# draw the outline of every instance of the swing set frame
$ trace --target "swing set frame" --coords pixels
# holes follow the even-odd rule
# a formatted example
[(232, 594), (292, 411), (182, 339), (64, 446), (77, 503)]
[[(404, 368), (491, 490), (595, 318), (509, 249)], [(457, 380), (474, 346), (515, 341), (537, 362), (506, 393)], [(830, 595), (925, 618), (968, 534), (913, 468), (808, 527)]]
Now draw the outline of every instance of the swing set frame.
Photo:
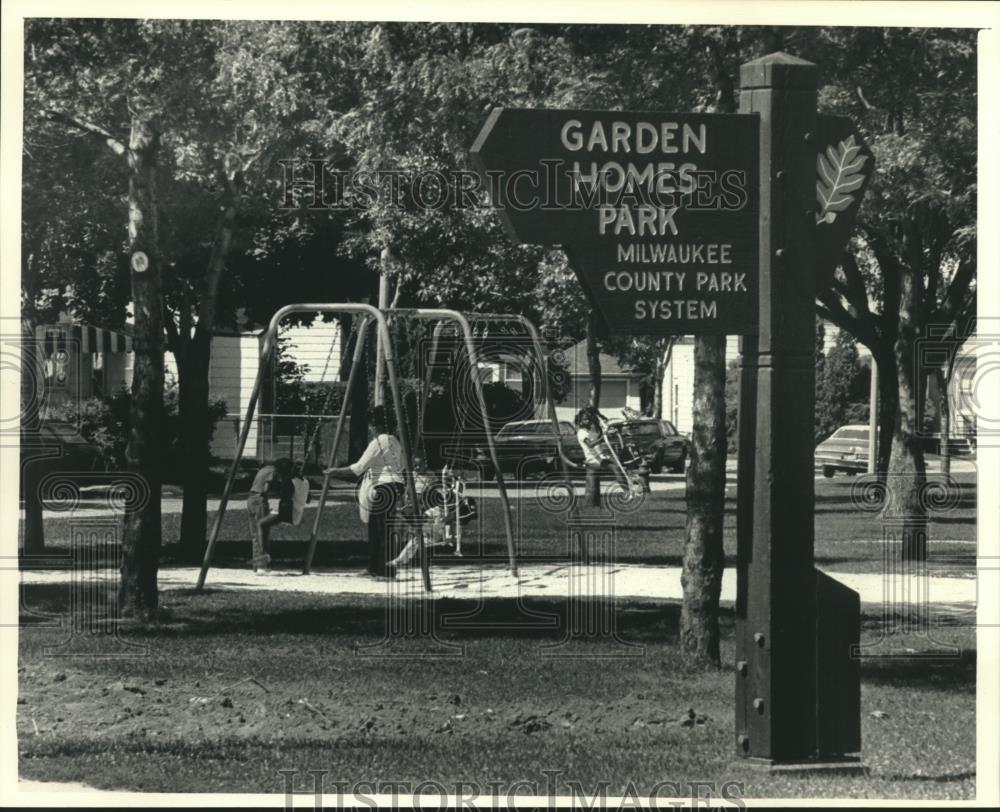
[[(355, 345), (345, 390), (351, 392), (365, 348), (368, 330), (373, 323), (382, 339), (383, 355), (375, 361), (384, 365), (404, 459), (403, 477), (410, 513), (404, 519), (418, 528), (417, 537), (424, 590), (428, 592), (432, 589), (414, 477), (413, 454), (399, 387), (398, 364), (386, 317), (438, 322), (433, 331), (431, 357), (435, 358), (445, 323), (453, 323), (461, 333), (472, 373), (471, 377), (503, 508), (509, 567), (514, 578), (518, 575), (509, 496), (500, 466), (488, 417), (482, 381), (478, 373), (479, 355), (470, 321), (490, 323), (511, 322), (521, 325), (529, 339), (538, 367), (543, 397), (558, 438), (559, 424), (551, 394), (544, 351), (537, 329), (527, 318), (519, 315), (473, 313), (468, 315), (449, 309), (396, 309), (384, 312), (371, 305), (360, 303), (305, 303), (283, 306), (273, 316), (264, 334), (257, 373), (241, 429), (235, 453), (208, 541), (195, 591), (202, 591), (211, 565), (222, 524), (250, 432), (265, 376), (271, 371), (273, 350), (281, 322), (289, 316), (299, 313), (350, 314), (357, 316)], [(331, 476), (324, 474), (302, 573), (310, 575), (323, 509), (328, 498)], [(349, 399), (344, 397), (326, 465), (332, 467), (341, 443)], [(573, 465), (557, 442), (562, 472), (568, 487), (572, 489), (569, 470)], [(426, 404), (433, 365), (428, 364), (423, 388), (420, 415)]]

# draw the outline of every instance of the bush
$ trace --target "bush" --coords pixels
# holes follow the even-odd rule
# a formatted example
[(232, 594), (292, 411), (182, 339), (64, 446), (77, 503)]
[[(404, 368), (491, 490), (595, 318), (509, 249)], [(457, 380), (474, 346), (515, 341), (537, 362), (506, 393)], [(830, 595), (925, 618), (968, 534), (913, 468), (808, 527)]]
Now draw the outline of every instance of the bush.
[(110, 395), (68, 402), (49, 408), (49, 418), (74, 424), (83, 438), (95, 445), (100, 451), (103, 463), (107, 470), (124, 470), (126, 466), (125, 450), (127, 445), (130, 395), (123, 389)]
[[(99, 449), (106, 470), (125, 470), (127, 466), (126, 452), (130, 423), (131, 396), (127, 390), (121, 389), (108, 395), (88, 398), (77, 402), (69, 402), (49, 409), (50, 419), (66, 421), (76, 426), (83, 438), (92, 443)], [(178, 388), (175, 381), (168, 381), (165, 387), (163, 431), (157, 437), (163, 444), (164, 463), (163, 471), (164, 481), (176, 481), (181, 467), (181, 454), (179, 450), (180, 426), (178, 411)], [(227, 412), (226, 401), (219, 400), (209, 403), (209, 419), (212, 432), (218, 422)]]

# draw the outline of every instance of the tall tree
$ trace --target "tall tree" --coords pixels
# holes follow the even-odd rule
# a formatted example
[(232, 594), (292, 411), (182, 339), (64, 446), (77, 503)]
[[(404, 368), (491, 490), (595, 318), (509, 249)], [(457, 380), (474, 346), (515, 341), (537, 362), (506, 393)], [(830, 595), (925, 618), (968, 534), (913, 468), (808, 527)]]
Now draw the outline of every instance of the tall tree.
[[(286, 212), (277, 206), (283, 199), (277, 161), (323, 153), (316, 143), (333, 106), (343, 103), (336, 77), (339, 62), (305, 24), (196, 21), (124, 21), (108, 24), (74, 20), (33, 23), (28, 43), (27, 126), (40, 137), (27, 140), (26, 177), (41, 178), (62, 141), (62, 159), (52, 162), (73, 192), (72, 202), (87, 192), (87, 207), (75, 204), (71, 221), (37, 191), (27, 195), (25, 239), (37, 239), (46, 252), (26, 250), (24, 256), (50, 258), (38, 274), (24, 274), (31, 301), (39, 301), (40, 291), (58, 287), (57, 301), (79, 317), (116, 329), (124, 324), (128, 301), (128, 260), (103, 283), (95, 284), (94, 265), (107, 254), (121, 253), (123, 247), (112, 226), (116, 202), (124, 212), (124, 195), (102, 161), (90, 161), (96, 172), (82, 173), (81, 148), (51, 126), (52, 119), (65, 129), (66, 109), (93, 109), (93, 120), (113, 120), (139, 96), (156, 115), (159, 133), (156, 215), (160, 223), (158, 268), (162, 269), (163, 327), (178, 370), (183, 499), (181, 530), (182, 552), (199, 557), (205, 541), (210, 430), (209, 375), (212, 336), (218, 326), (236, 327), (239, 309), (265, 322), (279, 305), (321, 290), (321, 299), (344, 298), (335, 292), (358, 286), (351, 274), (323, 274), (293, 262), (307, 254), (328, 264), (341, 237), (331, 212)], [(40, 128), (29, 114), (33, 110), (51, 120), (47, 129)], [(106, 141), (101, 127), (87, 132)], [(282, 276), (265, 272), (265, 262)], [(226, 278), (234, 265), (242, 273)]]
[(131, 430), (126, 452), (129, 469), (144, 478), (151, 492), (148, 501), (127, 506), (123, 525), (122, 606), (124, 614), (148, 620), (157, 610), (157, 569), (161, 538), (160, 511), (161, 447), (158, 439), (163, 400), (163, 335), (160, 255), (158, 233), (157, 169), (160, 156), (161, 102), (171, 83), (148, 64), (141, 22), (113, 21), (81, 21), (70, 28), (61, 21), (36, 21), (26, 27), (25, 117), (42, 117), (61, 129), (81, 133), (107, 147), (122, 163), (127, 181), (127, 254), (131, 271), (135, 354), (131, 410)]
[[(224, 285), (236, 252), (252, 250), (267, 255), (261, 246), (252, 246), (254, 227), (281, 230), (281, 218), (274, 205), (281, 198), (277, 160), (304, 157), (315, 145), (309, 137), (323, 112), (311, 103), (317, 96), (308, 90), (315, 51), (308, 48), (302, 25), (261, 22), (200, 23), (175, 31), (179, 41), (173, 53), (187, 55), (191, 98), (184, 117), (177, 116), (169, 132), (173, 158), (169, 206), (171, 231), (166, 324), (169, 349), (173, 352), (178, 370), (181, 454), (185, 460), (181, 530), (181, 555), (197, 560), (203, 552), (206, 536), (208, 476), (210, 465), (209, 375), (213, 334), (219, 325), (236, 326), (236, 313), (254, 294), (266, 296), (266, 307), (275, 308), (280, 298), (254, 287), (249, 279), (232, 278)], [(328, 92), (324, 103), (336, 103), (338, 94)], [(334, 79), (336, 63), (329, 64), (329, 79)]]
[[(829, 76), (836, 83), (822, 94), (828, 107), (854, 116), (874, 151), (878, 170), (864, 206), (861, 234), (841, 264), (830, 288), (819, 293), (819, 312), (869, 348), (879, 367), (879, 470), (886, 478), (886, 513), (904, 524), (903, 557), (921, 559), (926, 555), (926, 507), (920, 495), (926, 476), (921, 419), (929, 369), (919, 348), (931, 334), (967, 321), (975, 313), (976, 77), (975, 31), (910, 29), (865, 29), (826, 32), (826, 40), (839, 46), (830, 59)], [(960, 330), (951, 330), (952, 337), (967, 335)]]
[[(720, 662), (719, 641), (719, 598), (724, 567), (723, 526), (724, 519), (727, 447), (725, 335), (699, 335), (694, 337), (694, 401), (692, 407), (692, 442), (686, 478), (687, 519), (682, 567), (683, 599), (680, 634), (682, 654), (687, 662), (718, 666)], [(715, 112), (730, 113), (735, 111), (735, 88), (731, 77), (734, 66), (727, 64), (724, 39), (720, 42), (719, 31), (707, 31), (703, 41), (707, 72), (715, 89), (715, 97), (708, 109)]]
[(727, 438), (725, 387), (725, 358), (726, 336), (698, 336), (694, 345), (694, 400), (692, 408), (693, 427), (690, 458), (686, 476), (686, 505), (687, 515), (681, 577), (683, 592), (680, 637), (682, 655), (687, 662), (719, 666), (719, 599), (724, 568), (723, 528), (725, 509)]

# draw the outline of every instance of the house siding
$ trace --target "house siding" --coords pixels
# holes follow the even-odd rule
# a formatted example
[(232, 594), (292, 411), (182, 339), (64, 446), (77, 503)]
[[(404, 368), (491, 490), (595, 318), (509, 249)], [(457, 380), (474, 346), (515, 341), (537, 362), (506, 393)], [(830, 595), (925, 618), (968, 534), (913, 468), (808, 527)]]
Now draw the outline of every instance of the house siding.
[[(638, 386), (624, 378), (602, 378), (600, 405), (601, 412), (610, 418), (620, 417), (620, 409), (638, 402)], [(588, 377), (574, 376), (569, 393), (556, 407), (557, 416), (561, 419), (573, 420), (580, 409), (589, 404), (590, 394), (590, 381)]]

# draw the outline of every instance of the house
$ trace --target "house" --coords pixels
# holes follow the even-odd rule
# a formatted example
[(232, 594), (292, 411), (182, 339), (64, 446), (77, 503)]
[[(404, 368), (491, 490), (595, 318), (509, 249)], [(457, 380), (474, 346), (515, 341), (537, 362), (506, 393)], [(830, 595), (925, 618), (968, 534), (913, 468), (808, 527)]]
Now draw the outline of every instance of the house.
[[(40, 416), (45, 420), (52, 409), (70, 401), (111, 394), (132, 384), (132, 338), (126, 333), (77, 323), (65, 318), (56, 324), (38, 326), (36, 330), (37, 361), (44, 386)], [(211, 447), (212, 454), (221, 459), (231, 459), (236, 449), (241, 425), (248, 408), (259, 366), (263, 330), (236, 332), (219, 331), (213, 336), (209, 376), (209, 398), (226, 402), (227, 413), (216, 425)], [(312, 326), (291, 326), (281, 331), (286, 356), (298, 364), (307, 384), (339, 379), (341, 356), (340, 328), (337, 322), (316, 321)], [(301, 451), (303, 436), (311, 437), (320, 416), (315, 415), (302, 426), (302, 418), (274, 414), (270, 404), (274, 387), (265, 381), (256, 416), (249, 432), (244, 456), (248, 459), (272, 458), (283, 453), (293, 455), (297, 443)], [(165, 352), (165, 379), (176, 382), (177, 368), (172, 353)]]
[[(959, 349), (949, 387), (948, 401), (951, 417), (949, 433), (954, 449), (963, 450), (975, 446), (977, 405), (975, 397), (976, 343), (970, 340)], [(677, 338), (672, 351), (670, 361), (665, 368), (662, 393), (662, 417), (675, 425), (681, 433), (690, 433), (692, 426), (694, 359), (694, 342), (691, 336)], [(941, 418), (937, 405), (937, 383), (933, 375), (928, 377), (928, 421), (924, 428), (927, 436), (938, 436), (941, 430)], [(739, 360), (739, 337), (728, 336), (726, 348), (726, 366)], [(827, 323), (824, 339), (824, 352), (828, 353), (835, 344), (839, 328)], [(870, 365), (870, 354), (866, 347), (858, 343), (859, 360)], [(925, 360), (929, 366), (933, 361), (929, 358)]]
[[(694, 339), (690, 336), (680, 336), (675, 341), (670, 354), (670, 359), (664, 370), (661, 393), (662, 418), (669, 421), (682, 433), (690, 433), (693, 428), (694, 370)], [(728, 336), (726, 344), (725, 359), (727, 368), (731, 363), (739, 358), (739, 341), (737, 336)]]
[(89, 325), (76, 324), (66, 319), (55, 324), (38, 326), (35, 331), (36, 351), (35, 361), (40, 379), (44, 384), (41, 418), (45, 417), (46, 406), (60, 406), (69, 401), (114, 392), (131, 373), (132, 342), (129, 335)]
[[(640, 398), (640, 376), (621, 367), (616, 358), (605, 353), (600, 353), (601, 379), (600, 410), (608, 417), (619, 417), (623, 408), (639, 409), (641, 405)], [(556, 404), (556, 411), (559, 419), (573, 420), (580, 409), (589, 404), (591, 380), (585, 339), (564, 351), (555, 354), (555, 358), (566, 370), (569, 377), (569, 391), (562, 401)]]

